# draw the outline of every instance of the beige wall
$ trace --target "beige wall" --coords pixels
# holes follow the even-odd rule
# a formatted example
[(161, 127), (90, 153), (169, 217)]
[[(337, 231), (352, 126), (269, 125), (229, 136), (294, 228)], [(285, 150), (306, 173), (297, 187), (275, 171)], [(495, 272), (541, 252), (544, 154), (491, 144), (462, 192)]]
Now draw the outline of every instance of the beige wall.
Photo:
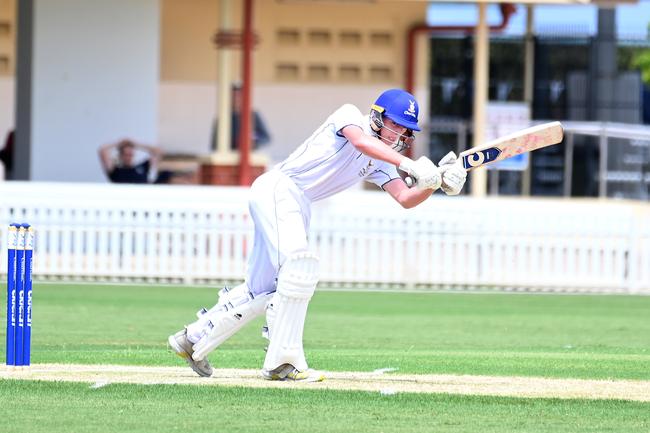
[[(254, 26), (260, 41), (255, 50), (254, 59), (254, 80), (260, 84), (296, 82), (387, 84), (399, 85), (404, 82), (404, 51), (408, 29), (412, 24), (425, 22), (427, 2), (326, 2), (258, 0), (254, 2)], [(162, 80), (205, 81), (217, 79), (216, 48), (211, 39), (217, 30), (219, 21), (219, 0), (162, 0)], [(233, 7), (232, 28), (241, 29), (241, 1), (230, 0)], [(235, 58), (235, 74), (239, 75), (239, 54)]]
[(218, 0), (161, 0), (161, 81), (211, 81), (216, 80), (216, 51), (211, 39), (218, 26)]
[(13, 76), (15, 72), (15, 63), (16, 13), (16, 0), (0, 0), (0, 76)]
[(360, 2), (279, 2), (271, 0), (259, 0), (258, 5), (258, 29), (262, 40), (256, 60), (256, 76), (260, 82), (283, 81), (361, 83), (365, 84), (378, 83), (401, 84), (404, 80), (404, 50), (409, 26), (425, 21), (427, 3), (413, 2), (364, 3)]

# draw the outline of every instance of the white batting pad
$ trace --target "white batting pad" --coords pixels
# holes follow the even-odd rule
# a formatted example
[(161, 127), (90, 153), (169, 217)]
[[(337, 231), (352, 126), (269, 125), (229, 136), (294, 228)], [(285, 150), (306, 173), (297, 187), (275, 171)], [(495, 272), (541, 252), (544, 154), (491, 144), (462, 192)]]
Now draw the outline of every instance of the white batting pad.
[[(197, 322), (205, 323), (205, 330), (201, 338), (193, 347), (194, 351), (192, 357), (198, 361), (204, 359), (209, 353), (215, 349), (248, 323), (260, 315), (265, 311), (266, 305), (272, 296), (272, 294), (265, 294), (254, 297), (250, 292), (230, 294), (235, 290), (228, 293), (227, 301), (218, 308), (215, 308), (222, 302), (221, 297), (217, 306), (204, 314)], [(187, 328), (189, 333), (190, 327)]]
[(210, 318), (220, 311), (226, 311), (230, 308), (234, 307), (231, 300), (235, 300), (235, 303), (248, 297), (248, 287), (245, 282), (233, 288), (223, 287), (218, 294), (218, 302), (209, 310), (203, 308), (197, 312), (197, 316), (198, 320), (187, 326), (187, 336), (189, 341), (196, 344), (201, 338), (211, 331)]
[(294, 255), (287, 259), (280, 269), (277, 282), (277, 289), (267, 311), (267, 317), (268, 335), (270, 340), (264, 364), (264, 369), (270, 371), (284, 364), (290, 364), (300, 371), (305, 371), (308, 367), (305, 359), (302, 340), (305, 318), (309, 302), (313, 294), (318, 281), (318, 259), (314, 254), (305, 252)]

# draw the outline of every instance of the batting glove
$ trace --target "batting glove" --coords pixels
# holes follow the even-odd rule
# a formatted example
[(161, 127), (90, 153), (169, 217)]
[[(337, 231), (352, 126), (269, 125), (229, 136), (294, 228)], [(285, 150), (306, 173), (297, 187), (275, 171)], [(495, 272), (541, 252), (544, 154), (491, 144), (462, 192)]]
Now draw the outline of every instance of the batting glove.
[(448, 195), (458, 195), (462, 189), (466, 181), (467, 173), (465, 169), (461, 165), (454, 152), (452, 151), (447, 154), (440, 160), (438, 164), (442, 179), (441, 189)]

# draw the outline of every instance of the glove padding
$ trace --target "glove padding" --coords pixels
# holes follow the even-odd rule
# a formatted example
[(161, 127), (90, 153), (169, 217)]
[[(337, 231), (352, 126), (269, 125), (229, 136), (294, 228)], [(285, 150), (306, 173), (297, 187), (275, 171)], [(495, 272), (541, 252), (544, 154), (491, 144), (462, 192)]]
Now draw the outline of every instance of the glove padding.
[(429, 158), (422, 156), (416, 161), (414, 161), (409, 158), (404, 158), (400, 164), (399, 169), (404, 171), (416, 180), (415, 186), (421, 190), (430, 189), (435, 190), (440, 188), (442, 180), (440, 170), (436, 166)]
[(465, 169), (457, 162), (459, 160), (453, 151), (447, 154), (440, 160), (438, 164), (442, 179), (441, 189), (448, 195), (458, 195), (462, 189), (466, 181), (467, 173)]

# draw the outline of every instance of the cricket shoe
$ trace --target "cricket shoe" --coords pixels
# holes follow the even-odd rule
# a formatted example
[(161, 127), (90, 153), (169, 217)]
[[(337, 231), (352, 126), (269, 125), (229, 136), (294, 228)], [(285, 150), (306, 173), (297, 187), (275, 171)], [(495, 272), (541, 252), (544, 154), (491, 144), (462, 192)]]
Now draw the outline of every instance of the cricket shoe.
[(173, 335), (169, 336), (168, 341), (169, 346), (177, 355), (186, 360), (190, 367), (199, 375), (203, 377), (209, 377), (213, 374), (213, 369), (206, 358), (199, 361), (194, 360), (192, 356), (193, 352), (193, 344), (187, 339), (187, 330), (185, 328)]
[(284, 364), (273, 370), (262, 369), (261, 373), (264, 379), (269, 380), (281, 381), (320, 382), (325, 380), (325, 376), (322, 372), (312, 369), (308, 369), (304, 371), (300, 371), (290, 364)]

